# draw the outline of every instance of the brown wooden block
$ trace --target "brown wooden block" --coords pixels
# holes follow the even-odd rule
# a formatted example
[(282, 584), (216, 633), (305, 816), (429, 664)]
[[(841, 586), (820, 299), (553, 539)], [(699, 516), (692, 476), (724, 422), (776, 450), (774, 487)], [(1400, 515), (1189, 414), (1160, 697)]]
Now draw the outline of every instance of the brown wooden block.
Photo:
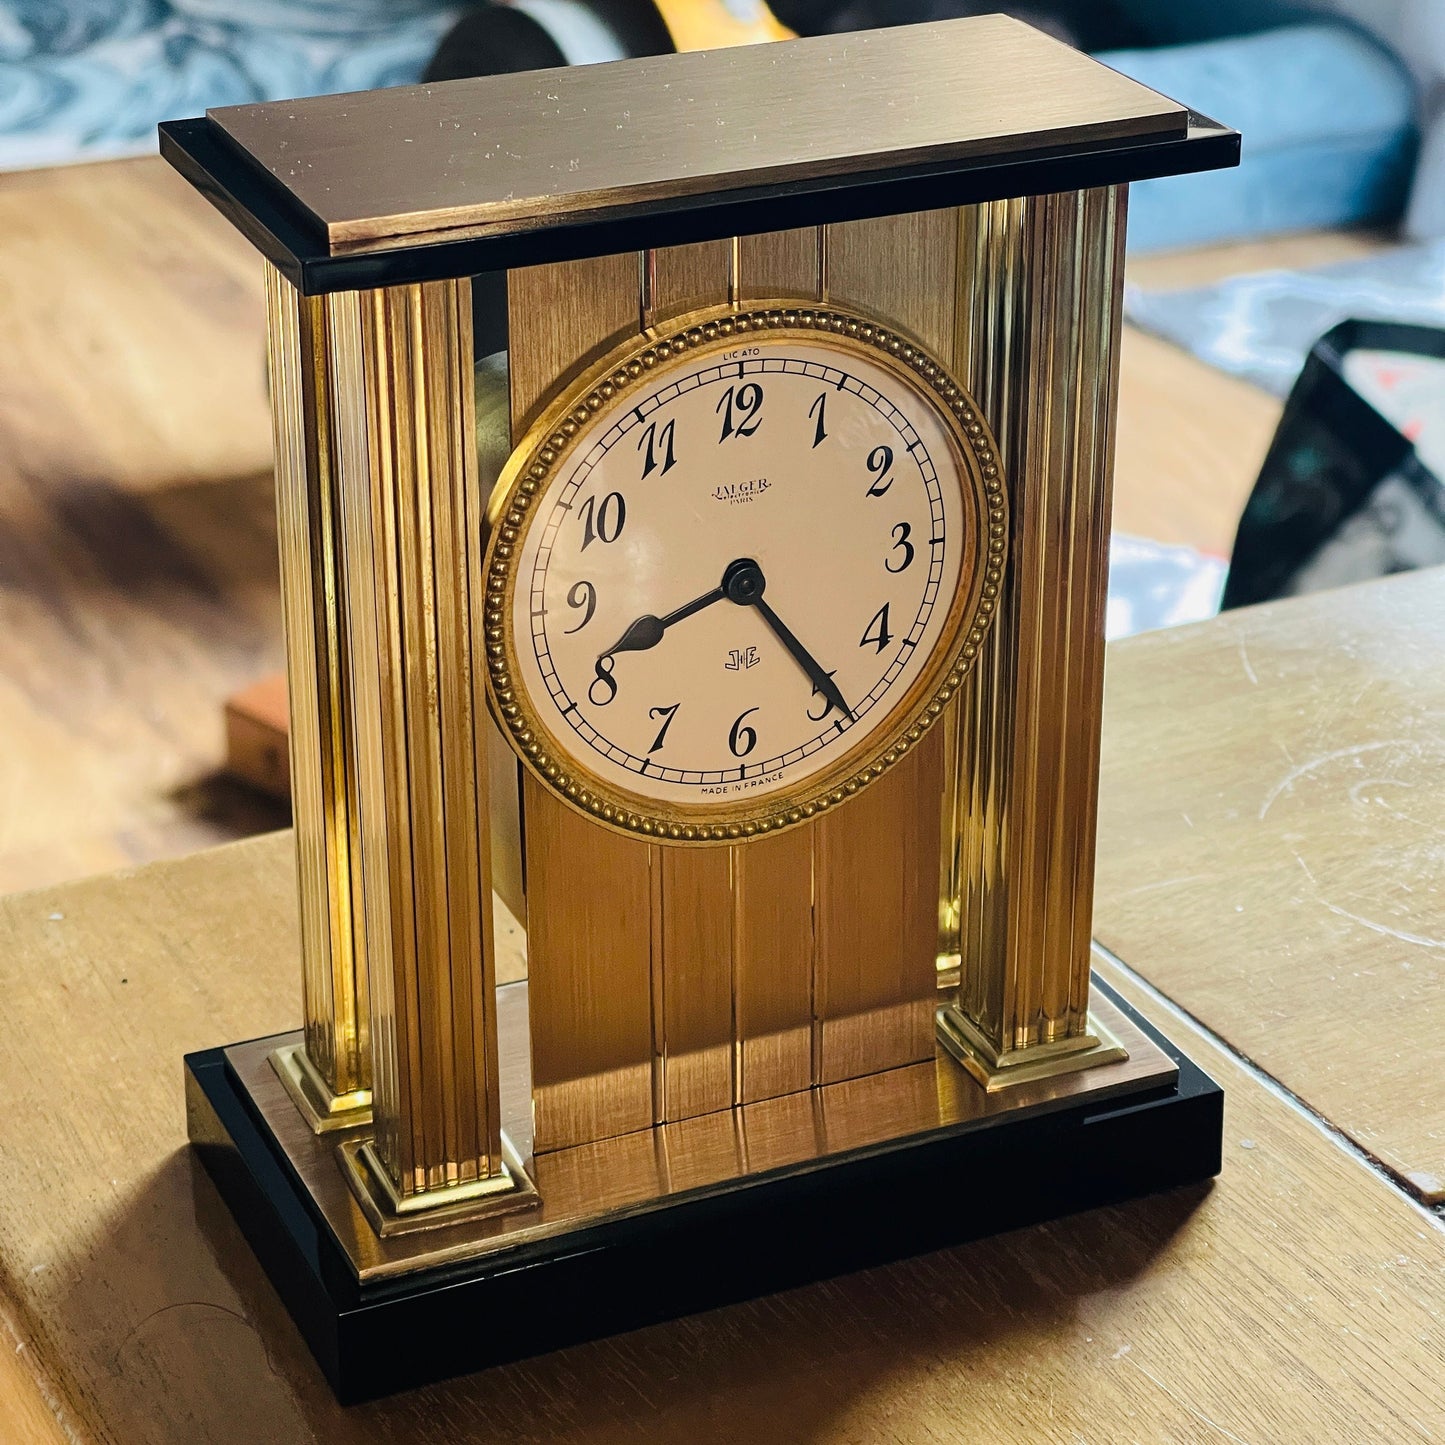
[(253, 684), (230, 697), (225, 704), (226, 767), (231, 774), (273, 797), (290, 800), (287, 693), (285, 673), (278, 673)]

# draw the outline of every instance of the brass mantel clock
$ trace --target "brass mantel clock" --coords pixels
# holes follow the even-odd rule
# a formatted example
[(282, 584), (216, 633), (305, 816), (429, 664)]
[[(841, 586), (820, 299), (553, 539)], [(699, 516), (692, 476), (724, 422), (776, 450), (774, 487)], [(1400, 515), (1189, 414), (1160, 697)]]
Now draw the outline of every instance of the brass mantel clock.
[(223, 111), (162, 127), (162, 150), (266, 255), (300, 904), (304, 1030), (188, 1056), (190, 1136), (341, 1396), (352, 1400), (904, 1254), (1208, 1176), (1219, 1163), (1220, 1092), (1089, 975), (1108, 522), (1128, 182), (1234, 163), (1239, 137), (1014, 21), (986, 19)]

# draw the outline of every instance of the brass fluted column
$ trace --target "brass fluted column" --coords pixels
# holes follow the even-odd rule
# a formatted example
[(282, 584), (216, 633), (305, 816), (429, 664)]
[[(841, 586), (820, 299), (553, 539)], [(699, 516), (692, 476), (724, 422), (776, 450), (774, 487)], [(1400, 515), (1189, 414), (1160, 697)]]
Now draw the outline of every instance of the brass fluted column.
[(940, 1037), (988, 1087), (1122, 1057), (1122, 1051), (1090, 1022), (1088, 1007), (1104, 634), (1127, 190), (1126, 186), (994, 202), (961, 210), (958, 370), (994, 427), (1010, 488), (1011, 552), (997, 619), (961, 704), (952, 738), (955, 774), (945, 831), (941, 955), (959, 957), (958, 995), (940, 1014)]
[(343, 1165), (369, 1219), (383, 1233), (434, 1224), (439, 1218), (525, 1203), (534, 1195), (517, 1160), (507, 1161), (500, 1125), (480, 567), (484, 500), (477, 458), (469, 281), (447, 281), (306, 298), (273, 270), (268, 274), (281, 490), (281, 546), (286, 584), (307, 1013), (307, 1044), (297, 1072), (320, 1066), (313, 1054), (345, 1036), (370, 1088), (370, 1135), (355, 1130), (340, 1144)]
[(470, 283), (461, 279), (359, 293), (341, 352), (354, 353), (368, 441), (367, 465), (344, 479), (342, 546), (350, 609), (351, 681), (373, 1029), (374, 1138), (345, 1152), (363, 1205), (385, 1232), (415, 1213), (481, 1207), (529, 1189), (519, 1166), (504, 1163), (499, 1103), (482, 620), (481, 536), (485, 512), (475, 442)]
[(360, 859), (351, 747), (345, 631), (347, 604), (337, 563), (338, 475), (345, 411), (338, 413), (331, 336), (333, 298), (304, 297), (268, 262), (266, 282), (280, 561), (290, 715), (289, 742), (302, 942), (304, 1045), (279, 1051), (273, 1062), (307, 1120), (317, 1131), (363, 1123), (372, 1102), (365, 935), (355, 902), (360, 889)]

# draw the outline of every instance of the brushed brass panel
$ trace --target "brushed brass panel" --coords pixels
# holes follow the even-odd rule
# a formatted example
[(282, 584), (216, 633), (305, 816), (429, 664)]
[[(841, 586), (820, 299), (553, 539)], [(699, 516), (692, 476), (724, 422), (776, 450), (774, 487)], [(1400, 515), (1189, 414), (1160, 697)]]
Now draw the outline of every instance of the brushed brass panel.
[[(818, 918), (816, 1078), (828, 1083), (929, 1056), (936, 991), (938, 907), (932, 883), (918, 887), (919, 870), (931, 877), (939, 846), (947, 723), (952, 707), (921, 749), (890, 777), (885, 775), (835, 815), (820, 822), (816, 865)], [(958, 228), (957, 210), (946, 209), (833, 225), (826, 228), (823, 256), (829, 299), (864, 308), (946, 358), (953, 352)]]
[(698, 1188), (704, 1188), (720, 1179), (736, 1177), (743, 1172), (742, 1142), (743, 1126), (737, 1112), (730, 1107), (722, 1111), (684, 1119), (654, 1130), (659, 1166), (659, 1185), (664, 1194), (679, 1194)]
[[(808, 824), (789, 833), (731, 849), (734, 906), (735, 1102), (749, 1104), (807, 1089), (814, 1082), (814, 858), (817, 824)], [(827, 228), (813, 227), (739, 237), (733, 288), (739, 301), (776, 296), (826, 300), (824, 282)], [(747, 1151), (767, 1159), (766, 1145)], [(797, 1106), (811, 1114), (811, 1101)]]
[(738, 296), (743, 301), (773, 297), (805, 297), (812, 300), (827, 300), (821, 277), (825, 233), (828, 228), (809, 227), (786, 231), (761, 233), (737, 238)]
[[(1048, 1111), (1080, 1098), (1105, 1099), (1157, 1089), (1178, 1077), (1175, 1064), (1123, 1015), (1101, 999), (1099, 1016), (1129, 1049), (1129, 1060), (1070, 1075), (1023, 1084), (1001, 1096), (985, 1092), (942, 1049), (920, 1064), (537, 1156), (530, 1148), (527, 1059), (527, 983), (498, 990), (505, 1128), (542, 1200), (536, 1209), (425, 1232), (378, 1238), (348, 1187), (337, 1163), (335, 1134), (323, 1141), (306, 1129), (266, 1059), (271, 1050), (297, 1041), (296, 1033), (232, 1046), (226, 1055), (361, 1280), (376, 1280), (509, 1249), (582, 1228), (617, 1214), (662, 1210), (679, 1197), (723, 1190), (766, 1170), (806, 1170), (830, 1153), (863, 1150), (1005, 1113), (1012, 1118)], [(364, 1130), (341, 1136), (341, 1141), (365, 1137)]]
[(815, 1081), (826, 1084), (930, 1057), (932, 1052), (937, 988), (936, 969), (938, 810), (943, 774), (943, 732), (934, 727), (906, 758), (835, 814), (826, 815), (817, 823), (815, 1009), (818, 1021)]
[(524, 779), (529, 912), (528, 936), (533, 1092), (537, 1151), (541, 1152), (648, 1127), (653, 1121), (652, 908), (648, 845), (596, 827), (561, 803), (528, 774)]
[(965, 694), (960, 722), (953, 841), (946, 849), (943, 915), (957, 922), (961, 971), (957, 1010), (1000, 1059), (1088, 1033), (1088, 971), (1103, 670), (1103, 631), (1117, 382), (1126, 188), (1112, 188), (996, 203), (961, 212), (960, 235), (966, 258), (959, 274), (959, 368), (995, 428), (1011, 491), (1015, 543), (998, 621)]
[[(319, 221), (334, 253), (415, 241), (514, 232), (687, 195), (829, 176), (863, 176), (908, 165), (987, 160), (1041, 149), (1105, 147), (1131, 138), (1184, 136), (1188, 119), (1184, 108), (1017, 21), (989, 16), (939, 23), (924, 37), (908, 27), (717, 51), (213, 110), (211, 119)], [(510, 144), (495, 140), (498, 116), (508, 117)], [(778, 111), (783, 97), (806, 97), (806, 103)], [(780, 112), (788, 123), (762, 123)]]
[(954, 344), (955, 272), (958, 253), (958, 209), (944, 209), (836, 224), (827, 227), (827, 291), (831, 302), (863, 308), (889, 325), (908, 334), (944, 360), (950, 362)]
[(712, 306), (728, 298), (735, 274), (735, 242), (731, 239), (684, 246), (663, 248), (644, 253), (642, 266), (641, 317), (644, 330), (685, 312)]
[[(681, 1120), (729, 1108), (734, 1101), (733, 998), (734, 900), (730, 848), (690, 851), (651, 847), (654, 901), (653, 961), (656, 1068), (655, 1120)], [(646, 252), (642, 268), (642, 323), (645, 327), (727, 297), (735, 276), (735, 243), (726, 240)]]
[[(826, 289), (831, 297), (867, 305), (919, 340), (952, 366), (956, 361), (957, 276), (960, 253), (960, 212), (953, 207), (828, 226)], [(957, 981), (957, 924), (955, 899), (955, 820), (960, 806), (957, 795), (964, 768), (959, 763), (959, 706), (955, 700), (941, 719), (945, 759), (940, 817), (941, 872), (937, 956), (940, 983)]]
[(625, 336), (637, 333), (640, 322), (640, 256), (630, 252), (508, 271), (509, 354), (508, 358), (512, 405), (512, 434), (514, 443), (523, 436), (536, 417), (574, 371), (604, 353)]
[[(627, 979), (605, 1026), (597, 1026), (601, 977), (566, 996), (552, 984), (554, 938), (575, 952), (588, 931), (587, 913), (610, 906), (585, 886), (535, 891), (528, 948), (545, 977), (533, 1011), (537, 1109), (544, 1152), (635, 1127), (645, 1080), (635, 1050), (645, 1004), (653, 1040), (652, 1121), (675, 1121), (932, 1055), (936, 977), (939, 845), (944, 745), (941, 728), (899, 782), (882, 779), (840, 810), (823, 859), (818, 822), (766, 843), (695, 851), (687, 860), (666, 846), (640, 845), (631, 854), (609, 839), (607, 870), (633, 904), (632, 923), (615, 941)], [(511, 273), (513, 425), (535, 424), (539, 398), (552, 397), (597, 349), (597, 338), (622, 334), (727, 289), (736, 299), (770, 290), (817, 295), (826, 287), (947, 355), (953, 346), (958, 215), (944, 211), (813, 229)], [(541, 890), (532, 848), (558, 847), (553, 877), (562, 877), (561, 818), (529, 782), (526, 804), (530, 886)], [(577, 1032), (627, 1041), (583, 1065), (564, 1045)], [(649, 919), (651, 988), (646, 1000), (637, 982), (641, 917)], [(562, 296), (567, 315), (561, 323), (537, 313), (540, 299)], [(579, 857), (591, 856), (600, 839), (585, 829), (574, 837)], [(817, 903), (818, 933), (828, 941), (815, 948), (815, 878), (832, 896)], [(878, 835), (897, 846), (876, 848)]]
[(733, 891), (728, 847), (700, 850), (655, 846), (651, 851), (658, 887), (659, 915), (654, 936), (654, 996), (661, 1002), (656, 1014), (656, 1048), (659, 1072), (658, 1121), (672, 1121), (727, 1108), (734, 1102), (733, 1059)]
[[(527, 941), (533, 1005), (531, 1030), (533, 1099), (539, 1153), (644, 1128), (654, 1123), (653, 876), (651, 850), (645, 841), (602, 835), (526, 776), (521, 794), (527, 883)], [(578, 367), (641, 326), (644, 255), (623, 254), (508, 272), (509, 360), (513, 439), (520, 437)]]
[(332, 355), (345, 347), (347, 317), (355, 317), (355, 298), (302, 298), (269, 262), (265, 267), (281, 581), (290, 713), (289, 744), (302, 932), (303, 998), (307, 1057), (329, 1100), (321, 1115), (331, 1118), (330, 1101), (350, 1099), (360, 1108), (368, 1108), (371, 1077), (364, 931), (359, 907), (360, 855), (353, 781), (349, 761), (351, 719), (347, 705), (347, 601), (337, 573), (338, 531), (337, 477), (346, 451), (358, 445), (357, 408), (352, 394), (329, 383), (337, 369)]
[(747, 1103), (808, 1088), (813, 1080), (813, 976), (814, 966), (813, 877), (816, 824), (732, 848), (734, 1025), (736, 1039), (735, 1102)]

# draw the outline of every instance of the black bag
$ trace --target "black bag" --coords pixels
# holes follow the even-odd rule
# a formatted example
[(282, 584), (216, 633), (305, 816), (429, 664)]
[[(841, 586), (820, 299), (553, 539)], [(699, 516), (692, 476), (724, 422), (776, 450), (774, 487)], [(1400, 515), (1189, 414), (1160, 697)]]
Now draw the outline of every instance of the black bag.
[(1445, 331), (1425, 326), (1354, 320), (1337, 325), (1316, 343), (1293, 390), (1238, 529), (1221, 606), (1226, 609), (1332, 587), (1445, 562), (1445, 484), (1419, 457), (1415, 443), (1353, 387), (1347, 375), (1351, 353), (1368, 351), (1445, 360)]

